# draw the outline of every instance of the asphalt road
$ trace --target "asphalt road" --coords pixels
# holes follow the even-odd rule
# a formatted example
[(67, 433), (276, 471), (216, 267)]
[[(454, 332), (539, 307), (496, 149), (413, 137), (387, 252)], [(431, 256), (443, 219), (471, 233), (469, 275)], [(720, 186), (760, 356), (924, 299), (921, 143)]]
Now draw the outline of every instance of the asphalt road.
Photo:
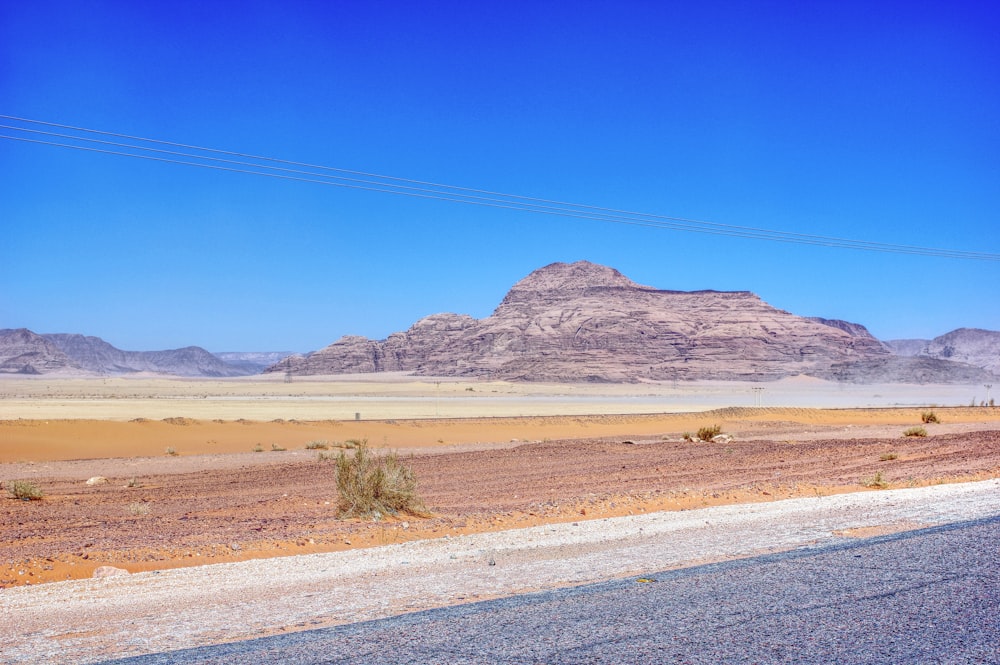
[(821, 547), (645, 575), (622, 580), (422, 612), (381, 620), (223, 645), (110, 661), (129, 665), (272, 663), (305, 664), (334, 663), (820, 663), (1000, 663), (1000, 516), (861, 540), (845, 540)]

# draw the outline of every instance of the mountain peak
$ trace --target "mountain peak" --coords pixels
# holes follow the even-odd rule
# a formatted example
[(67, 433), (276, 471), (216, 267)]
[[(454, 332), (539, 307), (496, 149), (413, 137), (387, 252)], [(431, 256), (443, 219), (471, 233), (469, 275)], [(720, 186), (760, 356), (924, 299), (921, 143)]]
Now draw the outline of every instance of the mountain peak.
[(586, 261), (578, 261), (571, 263), (556, 262), (536, 270), (515, 284), (511, 290), (530, 291), (566, 291), (591, 288), (622, 288), (648, 290), (653, 288), (640, 285), (626, 277), (616, 269)]

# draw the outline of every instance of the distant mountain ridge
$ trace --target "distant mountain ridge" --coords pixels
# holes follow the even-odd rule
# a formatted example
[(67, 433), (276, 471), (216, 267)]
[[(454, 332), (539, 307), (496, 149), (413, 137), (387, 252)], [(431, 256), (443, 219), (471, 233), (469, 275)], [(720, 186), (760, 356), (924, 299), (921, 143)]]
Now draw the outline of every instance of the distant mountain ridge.
[(930, 340), (913, 339), (899, 340), (890, 340), (884, 343), (896, 353), (901, 356), (941, 359), (961, 362), (981, 367), (995, 374), (1000, 374), (1000, 331), (992, 331), (975, 328), (960, 328)]
[(74, 334), (37, 334), (24, 328), (0, 330), (0, 374), (121, 375), (140, 373), (193, 377), (227, 377), (279, 372), (312, 375), (403, 371), (419, 376), (458, 376), (552, 382), (715, 379), (720, 380), (770, 380), (799, 373), (833, 381), (926, 383), (931, 382), (975, 383), (1000, 378), (1000, 332), (963, 327), (931, 340), (878, 340), (861, 324), (817, 317), (800, 317), (773, 307), (749, 291), (671, 291), (638, 284), (612, 268), (583, 261), (569, 264), (556, 263), (534, 271), (512, 287), (491, 315), (483, 319), (451, 313), (432, 314), (381, 341), (348, 335), (313, 353), (298, 356), (282, 352), (225, 352), (213, 354), (198, 346), (162, 351), (123, 351), (97, 337)]
[(772, 307), (751, 292), (670, 291), (637, 284), (612, 268), (583, 261), (570, 264), (554, 263), (533, 272), (513, 286), (491, 316), (478, 320), (466, 315), (443, 313), (424, 317), (404, 332), (395, 333), (380, 341), (349, 335), (311, 354), (288, 357), (265, 371), (307, 375), (401, 371), (427, 376), (465, 376), (512, 380), (569, 382), (712, 379), (717, 380), (770, 380), (797, 374), (838, 381), (971, 382), (992, 376), (981, 368), (937, 358), (899, 358), (858, 323), (800, 317)]
[(185, 377), (231, 377), (260, 373), (260, 366), (244, 366), (228, 363), (200, 347), (194, 346), (162, 351), (123, 351), (97, 337), (74, 334), (38, 334), (24, 328), (0, 330), (0, 373), (17, 374), (123, 375), (143, 372)]
[(0, 374), (17, 374), (32, 375), (58, 372), (65, 373), (83, 373), (81, 368), (53, 343), (27, 329), (0, 329)]
[(247, 374), (259, 374), (266, 368), (278, 362), (284, 358), (294, 354), (295, 353), (294, 352), (215, 352), (214, 355), (228, 364), (245, 370)]

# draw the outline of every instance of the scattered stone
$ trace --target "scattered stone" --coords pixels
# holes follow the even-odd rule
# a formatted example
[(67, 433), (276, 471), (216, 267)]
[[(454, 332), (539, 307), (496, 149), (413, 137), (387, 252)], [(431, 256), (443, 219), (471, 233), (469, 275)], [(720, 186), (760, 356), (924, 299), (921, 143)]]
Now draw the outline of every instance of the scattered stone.
[(238, 542), (234, 542), (230, 544), (230, 549), (233, 551), (239, 551), (241, 550), (241, 546)]
[(711, 438), (711, 442), (716, 443), (720, 443), (724, 444), (731, 443), (734, 439), (733, 435), (727, 434), (719, 434)]
[(96, 476), (92, 477), (85, 482), (86, 485), (91, 486), (107, 484), (109, 482), (107, 478), (102, 476)]
[(92, 578), (101, 578), (119, 576), (127, 575), (131, 574), (127, 570), (111, 566), (100, 566), (93, 571)]

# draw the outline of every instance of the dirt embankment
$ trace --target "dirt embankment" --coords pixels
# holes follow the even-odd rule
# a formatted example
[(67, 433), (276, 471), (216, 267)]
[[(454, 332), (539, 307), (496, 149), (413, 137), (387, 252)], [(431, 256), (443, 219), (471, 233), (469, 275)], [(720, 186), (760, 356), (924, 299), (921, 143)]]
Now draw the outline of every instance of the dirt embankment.
[[(1000, 477), (1000, 433), (993, 419), (980, 422), (951, 415), (952, 425), (928, 425), (931, 437), (902, 437), (898, 420), (911, 425), (919, 413), (892, 410), (872, 416), (834, 412), (824, 422), (814, 413), (799, 414), (811, 422), (792, 422), (791, 414), (762, 409), (713, 414), (725, 430), (739, 434), (731, 443), (692, 443), (679, 440), (677, 422), (633, 417), (607, 421), (568, 418), (560, 421), (598, 431), (594, 436), (545, 441), (534, 418), (501, 423), (535, 442), (471, 446), (470, 450), (415, 445), (412, 463), (424, 501), (435, 512), (432, 518), (384, 518), (380, 522), (336, 519), (336, 491), (332, 464), (316, 460), (315, 452), (302, 450), (304, 429), (295, 431), (297, 450), (170, 457), (60, 461), (0, 465), (4, 479), (30, 478), (47, 492), (42, 502), (0, 498), (0, 586), (89, 577), (99, 565), (112, 565), (134, 571), (342, 549), (553, 522), (870, 489)], [(268, 442), (260, 427), (235, 423), (156, 424), (183, 432), (223, 425)], [(0, 430), (44, 431), (47, 425), (15, 420)], [(86, 450), (86, 428), (65, 425), (82, 436), (75, 444)], [(86, 485), (84, 481), (97, 474), (109, 479), (105, 484)], [(111, 423), (138, 431), (147, 423)], [(689, 418), (706, 425), (714, 416), (701, 414)], [(289, 424), (266, 423), (259, 426), (279, 431)], [(778, 431), (780, 438), (755, 438)], [(622, 435), (604, 435), (606, 427)], [(562, 431), (549, 421), (550, 432)]]

